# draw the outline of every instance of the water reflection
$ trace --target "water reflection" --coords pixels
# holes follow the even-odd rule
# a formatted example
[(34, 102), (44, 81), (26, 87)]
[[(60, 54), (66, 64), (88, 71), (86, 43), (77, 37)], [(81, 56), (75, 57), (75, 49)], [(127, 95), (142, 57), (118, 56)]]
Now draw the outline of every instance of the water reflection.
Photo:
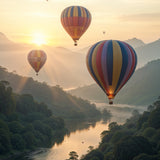
[(106, 106), (106, 104), (100, 104), (96, 106), (100, 109), (106, 108), (111, 111), (111, 112), (113, 116), (110, 120), (106, 119), (106, 122), (102, 121), (98, 122), (91, 120), (93, 121), (89, 121), (86, 123), (81, 123), (78, 121), (74, 121), (72, 124), (67, 126), (70, 130), (71, 132), (66, 135), (62, 144), (60, 145), (55, 144), (52, 148), (47, 150), (47, 152), (37, 155), (33, 155), (33, 160), (64, 160), (70, 157), (68, 154), (72, 151), (76, 151), (80, 158), (83, 154), (86, 154), (89, 146), (92, 146), (97, 147), (100, 141), (101, 141), (100, 136), (100, 135), (103, 131), (108, 129), (108, 125), (109, 123), (114, 121), (119, 123), (120, 124), (124, 123), (126, 119), (130, 117), (133, 110), (137, 109), (141, 112), (145, 110), (145, 109), (142, 105), (141, 107), (125, 105), (120, 105)]
[[(74, 121), (68, 121), (67, 123), (67, 127), (70, 131), (63, 137), (60, 136), (59, 141), (53, 145), (51, 149), (42, 149), (36, 153), (31, 155), (32, 160), (64, 160), (70, 157), (69, 156), (68, 154), (72, 151), (76, 151), (80, 158), (83, 154), (86, 154), (89, 146), (92, 146), (97, 147), (100, 141), (101, 141), (100, 136), (100, 135), (103, 131), (108, 129), (108, 125), (109, 123), (114, 121), (119, 123), (120, 124), (124, 123), (126, 119), (130, 117), (133, 110), (137, 109), (141, 112), (145, 110), (146, 109), (142, 106), (137, 107), (137, 106), (122, 105), (118, 105), (108, 106), (105, 104), (100, 104), (96, 107), (100, 109), (106, 108), (111, 111), (111, 112), (113, 116), (111, 119), (112, 120), (104, 119), (106, 121), (102, 121), (96, 122), (101, 119), (99, 119), (93, 120), (93, 119), (86, 122)], [(24, 160), (26, 159), (22, 159), (20, 160)], [(19, 160), (21, 159), (16, 159)]]
[(101, 132), (108, 129), (108, 124), (109, 123), (105, 124), (101, 122), (103, 121), (95, 123), (88, 125), (90, 124), (85, 125), (88, 126), (83, 130), (80, 129), (65, 136), (64, 139), (63, 143), (60, 145), (55, 144), (53, 147), (46, 152), (41, 154), (35, 155), (33, 155), (33, 160), (64, 160), (68, 158), (68, 155), (70, 151), (76, 151), (80, 157), (83, 154), (87, 153), (88, 147), (91, 146), (97, 147), (100, 141), (100, 136)]

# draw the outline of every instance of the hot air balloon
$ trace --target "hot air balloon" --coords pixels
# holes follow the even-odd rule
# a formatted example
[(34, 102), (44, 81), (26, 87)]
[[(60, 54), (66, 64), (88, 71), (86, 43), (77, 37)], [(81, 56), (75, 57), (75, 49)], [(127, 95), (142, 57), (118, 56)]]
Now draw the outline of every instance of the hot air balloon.
[(61, 22), (63, 26), (66, 31), (71, 37), (75, 43), (74, 42), (75, 47), (77, 44), (77, 40), (82, 36), (89, 26), (91, 22), (91, 15), (89, 11), (85, 8), (80, 6), (71, 6), (66, 8), (62, 11), (61, 18)]
[(45, 52), (41, 50), (33, 50), (29, 52), (28, 57), (28, 61), (34, 70), (35, 70), (36, 74), (37, 76), (39, 71), (45, 63), (47, 58), (47, 56)]
[(109, 100), (109, 104), (113, 104), (113, 101), (112, 101), (121, 88), (123, 87), (130, 78), (134, 72), (137, 64), (137, 58), (136, 53), (132, 47), (128, 44), (124, 42), (116, 40), (105, 40), (97, 43), (92, 46), (89, 50), (86, 58), (86, 62), (88, 70), (92, 77), (106, 94)]

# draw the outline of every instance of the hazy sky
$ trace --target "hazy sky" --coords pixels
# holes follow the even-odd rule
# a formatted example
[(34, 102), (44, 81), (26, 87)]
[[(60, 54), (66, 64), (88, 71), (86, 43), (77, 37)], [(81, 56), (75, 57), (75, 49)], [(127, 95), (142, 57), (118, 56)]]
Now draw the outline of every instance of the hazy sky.
[[(0, 31), (7, 35), (7, 37), (16, 42), (23, 42), (32, 43), (37, 35), (41, 33), (41, 39), (54, 46), (73, 46), (73, 41), (65, 31), (62, 26), (60, 20), (60, 16), (63, 9), (69, 6), (74, 5), (78, 5), (86, 7), (90, 11), (92, 15), (92, 21), (90, 26), (86, 32), (81, 38), (79, 42), (78, 42), (80, 46), (88, 46), (100, 40), (105, 39), (109, 39), (126, 40), (131, 38), (136, 37), (142, 40), (147, 43), (156, 40), (160, 38), (160, 0), (48, 0), (48, 2), (45, 0), (0, 0)], [(103, 31), (107, 31), (105, 35), (103, 35)]]

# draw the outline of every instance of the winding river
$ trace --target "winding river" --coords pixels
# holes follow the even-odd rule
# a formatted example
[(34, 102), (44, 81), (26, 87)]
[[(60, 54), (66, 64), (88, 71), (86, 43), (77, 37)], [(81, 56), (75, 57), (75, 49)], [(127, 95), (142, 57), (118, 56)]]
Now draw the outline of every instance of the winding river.
[(43, 153), (43, 152), (39, 154), (36, 154), (32, 156), (33, 160), (64, 160), (70, 157), (68, 155), (70, 151), (76, 151), (79, 156), (80, 156), (83, 154), (87, 153), (88, 148), (89, 146), (93, 146), (96, 147), (100, 141), (100, 133), (103, 131), (108, 129), (108, 123), (106, 124), (101, 123), (103, 122), (97, 122), (95, 126), (94, 127), (92, 126), (87, 129), (79, 131), (73, 132), (68, 136), (65, 136), (64, 139), (63, 143), (59, 145), (55, 144), (51, 149), (49, 149)]
[[(92, 146), (95, 148), (96, 148), (101, 140), (100, 137), (101, 132), (108, 129), (108, 124), (111, 122), (115, 121), (122, 124), (123, 123), (125, 122), (126, 118), (130, 117), (131, 116), (131, 112), (130, 108), (134, 109), (134, 107), (132, 106), (124, 106), (123, 104), (123, 108), (121, 113), (120, 111), (117, 112), (113, 110), (113, 116), (110, 121), (104, 124), (102, 121), (95, 123), (94, 125), (90, 124), (89, 125), (88, 129), (78, 130), (74, 132), (73, 133), (72, 131), (70, 135), (64, 137), (64, 141), (60, 144), (59, 145), (55, 144), (51, 149), (46, 149), (45, 152), (43, 148), (41, 153), (33, 153), (30, 157), (34, 160), (66, 160), (68, 157), (69, 159), (69, 153), (72, 151), (76, 151), (80, 158), (83, 154), (86, 154), (89, 149), (89, 148), (87, 147)], [(99, 107), (103, 107), (103, 104), (100, 104)], [(122, 107), (120, 106), (119, 106), (120, 108)], [(127, 111), (126, 109), (127, 107)]]

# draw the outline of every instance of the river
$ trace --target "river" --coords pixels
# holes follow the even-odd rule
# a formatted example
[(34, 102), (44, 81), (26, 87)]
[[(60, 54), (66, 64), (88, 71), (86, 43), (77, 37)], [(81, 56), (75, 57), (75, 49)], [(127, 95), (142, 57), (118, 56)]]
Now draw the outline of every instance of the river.
[(64, 139), (63, 143), (59, 145), (55, 144), (52, 148), (47, 150), (46, 152), (38, 154), (32, 156), (33, 160), (64, 160), (70, 157), (68, 155), (70, 151), (76, 151), (79, 156), (80, 156), (83, 154), (87, 153), (88, 147), (91, 146), (97, 147), (99, 142), (100, 142), (100, 133), (103, 131), (108, 129), (108, 123), (106, 124), (101, 123), (103, 122), (97, 122), (95, 126), (90, 126), (88, 129), (76, 131), (77, 132), (72, 132), (69, 136), (65, 136)]
[[(113, 115), (113, 116), (110, 121), (105, 124), (102, 121), (100, 122), (95, 123), (94, 125), (90, 125), (87, 129), (80, 130), (74, 131), (76, 132), (71, 132), (71, 134), (67, 136), (67, 134), (64, 138), (64, 140), (61, 145), (60, 143), (59, 145), (55, 144), (51, 149), (46, 149), (44, 152), (42, 148), (42, 153), (36, 153), (31, 155), (32, 159), (35, 160), (66, 160), (68, 157), (69, 159), (69, 152), (74, 151), (76, 151), (80, 158), (82, 155), (87, 153), (89, 145), (90, 146), (94, 146), (92, 147), (96, 148), (101, 140), (100, 137), (101, 132), (108, 129), (108, 124), (111, 122), (115, 121), (119, 123), (119, 124), (123, 124), (125, 122), (126, 118), (130, 117), (132, 112), (131, 111), (136, 108), (137, 109), (138, 107), (140, 112), (144, 111), (144, 107), (140, 106), (142, 107), (123, 105), (115, 105), (115, 108), (118, 107), (119, 107), (118, 111), (114, 110), (111, 111)], [(102, 108), (106, 107), (106, 104), (96, 104), (97, 107), (102, 109)], [(112, 106), (113, 107), (114, 109), (114, 106)]]

